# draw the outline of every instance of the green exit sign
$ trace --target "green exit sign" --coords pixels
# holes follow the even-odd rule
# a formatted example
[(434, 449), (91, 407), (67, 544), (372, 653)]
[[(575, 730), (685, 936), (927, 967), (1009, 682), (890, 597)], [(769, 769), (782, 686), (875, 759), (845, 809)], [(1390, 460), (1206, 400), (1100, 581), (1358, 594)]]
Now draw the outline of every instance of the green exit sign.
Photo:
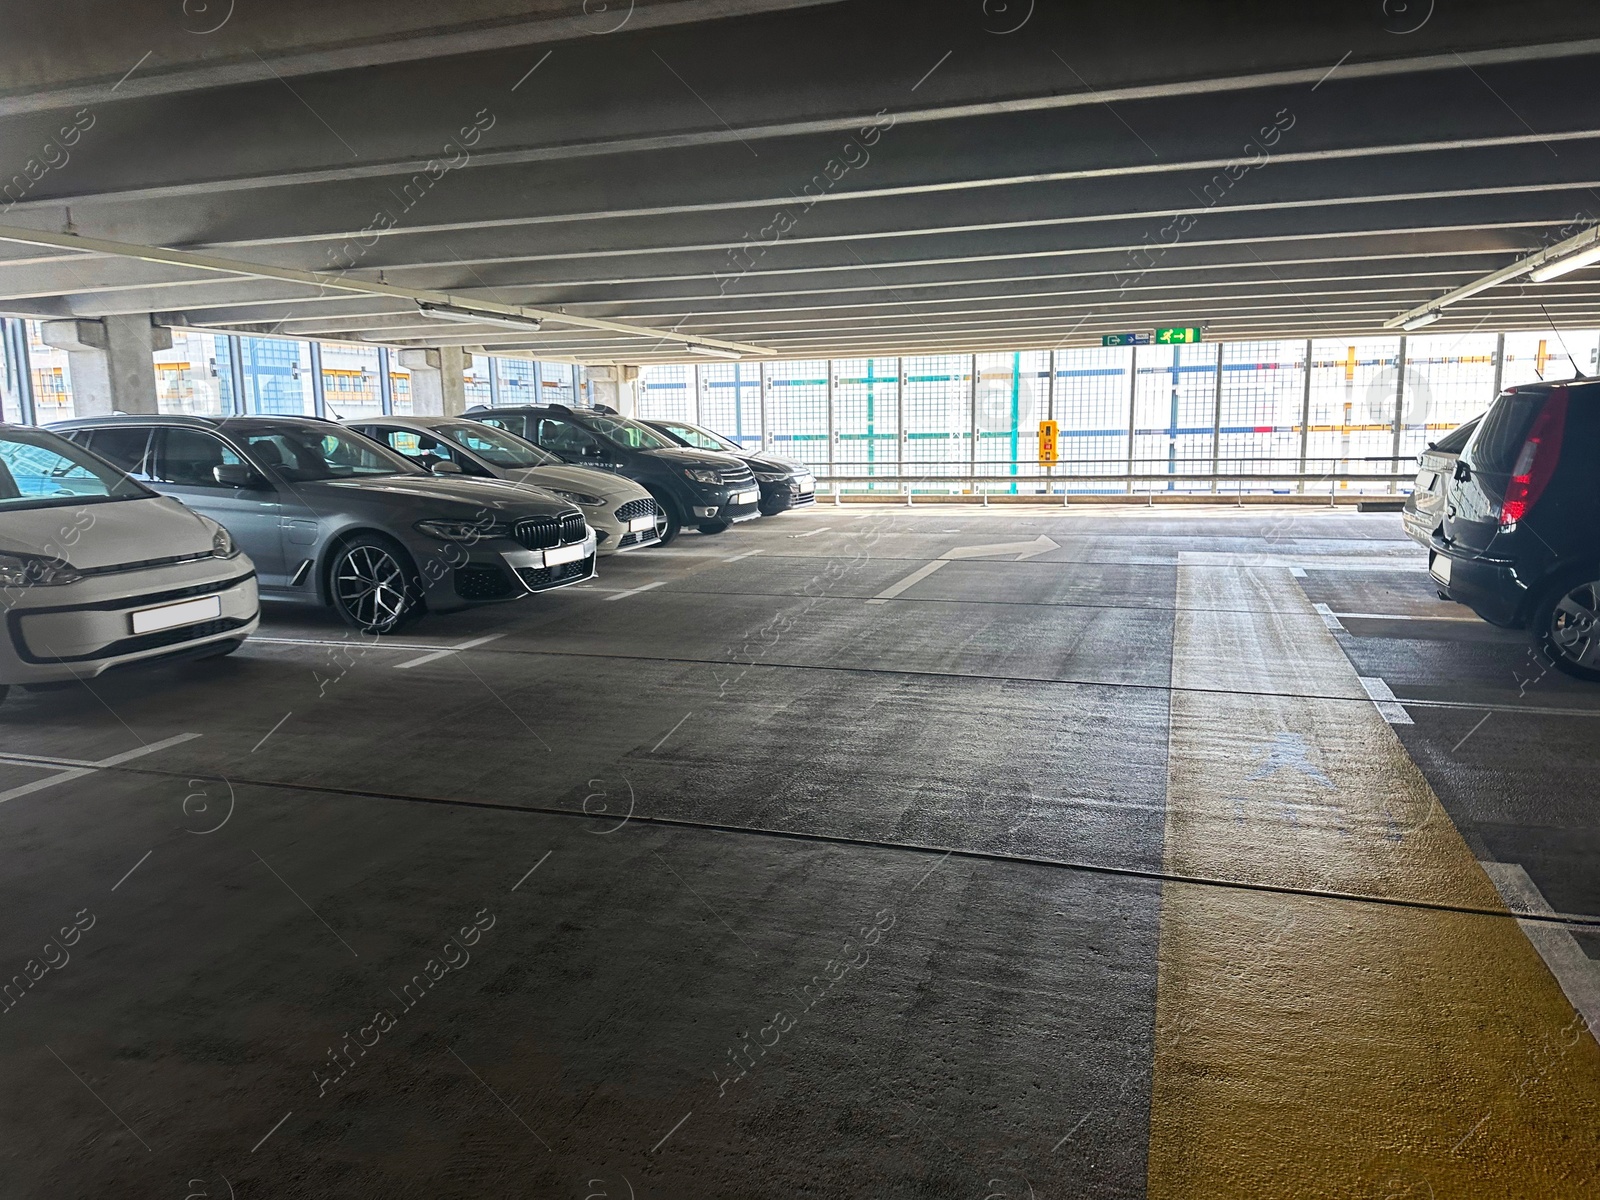
[(1172, 327), (1170, 328), (1158, 328), (1155, 332), (1155, 340), (1157, 344), (1190, 344), (1202, 342), (1202, 330), (1198, 327)]

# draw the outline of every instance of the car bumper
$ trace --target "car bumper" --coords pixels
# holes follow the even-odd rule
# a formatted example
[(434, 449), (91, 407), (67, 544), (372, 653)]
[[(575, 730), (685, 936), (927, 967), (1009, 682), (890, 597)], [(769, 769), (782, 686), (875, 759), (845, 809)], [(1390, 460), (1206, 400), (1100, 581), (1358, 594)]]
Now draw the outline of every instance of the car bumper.
[(760, 506), (763, 512), (772, 514), (816, 503), (816, 498), (814, 481), (809, 487), (799, 486), (790, 481), (770, 482), (763, 481), (760, 486), (761, 497)]
[(474, 547), (469, 558), (430, 583), (426, 593), (429, 607), (435, 611), (449, 611), (472, 605), (510, 600), (579, 583), (595, 577), (598, 540), (592, 527), (583, 541), (543, 550), (527, 549), (510, 542), (498, 542), (491, 546)]
[(4, 613), (5, 635), (0, 641), (0, 683), (15, 684), (58, 682), (95, 677), (113, 668), (195, 654), (214, 644), (243, 640), (259, 625), (259, 601), (254, 567), (243, 556), (229, 560), (210, 560), (142, 571), (94, 576), (67, 587), (25, 589)]
[(585, 517), (596, 533), (600, 553), (608, 555), (646, 548), (658, 544), (660, 539), (656, 524), (656, 517), (652, 503), (652, 513), (638, 517), (620, 518), (615, 512), (598, 509), (584, 509)]
[(1430, 539), (1430, 572), (1440, 592), (1451, 600), (1469, 607), (1480, 617), (1491, 624), (1514, 628), (1525, 624), (1530, 597), (1528, 586), (1510, 561), (1453, 553), (1439, 539)]

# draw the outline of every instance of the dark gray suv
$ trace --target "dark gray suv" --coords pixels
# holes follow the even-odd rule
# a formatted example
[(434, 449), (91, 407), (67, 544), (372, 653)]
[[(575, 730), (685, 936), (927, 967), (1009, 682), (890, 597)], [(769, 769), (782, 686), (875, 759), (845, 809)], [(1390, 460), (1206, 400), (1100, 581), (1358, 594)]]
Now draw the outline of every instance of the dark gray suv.
[(294, 417), (121, 416), (64, 421), (50, 427), (151, 487), (222, 524), (256, 564), (262, 598), (328, 604), (350, 625), (365, 632), (391, 633), (424, 610), (442, 612), (575, 584), (594, 576), (596, 541), (578, 508), (547, 493), (497, 481), (464, 479), (456, 472), (431, 474), (374, 441), (330, 421)]

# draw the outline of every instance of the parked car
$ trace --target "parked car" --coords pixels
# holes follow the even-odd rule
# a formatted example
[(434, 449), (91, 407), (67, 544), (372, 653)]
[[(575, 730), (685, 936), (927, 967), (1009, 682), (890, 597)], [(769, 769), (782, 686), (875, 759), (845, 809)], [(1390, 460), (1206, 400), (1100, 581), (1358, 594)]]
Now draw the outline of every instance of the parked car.
[(0, 700), (12, 685), (37, 686), (97, 676), (112, 668), (173, 659), (222, 656), (235, 650), (259, 623), (259, 606), (254, 565), (220, 524), (126, 477), (119, 469), (57, 435), (40, 429), (0, 425), (0, 609), (4, 614), (6, 637), (0, 640)]
[(1406, 534), (1426, 548), (1431, 548), (1433, 534), (1443, 521), (1448, 486), (1454, 475), (1457, 459), (1481, 420), (1481, 415), (1458, 427), (1430, 446), (1419, 458), (1419, 470), (1413, 490), (1403, 507), (1403, 524)]
[(596, 542), (579, 509), (565, 501), (502, 482), (426, 472), (403, 457), (331, 421), (293, 417), (120, 416), (74, 420), (52, 426), (152, 488), (224, 525), (255, 562), (263, 598), (330, 605), (350, 626), (365, 632), (390, 633), (426, 610), (444, 612), (575, 584), (594, 576)]
[(386, 416), (348, 420), (344, 423), (430, 471), (442, 462), (454, 462), (467, 477), (502, 479), (525, 488), (540, 488), (578, 506), (593, 530), (601, 553), (635, 550), (657, 544), (666, 520), (651, 495), (639, 485), (616, 473), (565, 464), (560, 458), (507, 431), (463, 418)]
[(1499, 395), (1460, 454), (1448, 491), (1442, 527), (1433, 535), (1430, 568), (1443, 596), (1465, 604), (1494, 625), (1529, 628), (1537, 644), (1557, 668), (1584, 679), (1600, 680), (1600, 469), (1600, 380), (1518, 386)]
[(671, 420), (649, 420), (644, 423), (662, 433), (678, 444), (689, 448), (724, 452), (740, 459), (750, 468), (760, 488), (760, 513), (769, 516), (794, 508), (815, 503), (816, 478), (811, 469), (800, 463), (763, 452), (753, 453), (727, 438), (701, 426), (687, 422)]
[(721, 533), (734, 523), (759, 516), (759, 489), (748, 465), (724, 453), (682, 448), (646, 424), (606, 411), (549, 405), (494, 409), (476, 406), (464, 415), (522, 437), (570, 463), (613, 471), (645, 487), (666, 515), (659, 537), (663, 545), (672, 542), (683, 526), (692, 525), (707, 534)]

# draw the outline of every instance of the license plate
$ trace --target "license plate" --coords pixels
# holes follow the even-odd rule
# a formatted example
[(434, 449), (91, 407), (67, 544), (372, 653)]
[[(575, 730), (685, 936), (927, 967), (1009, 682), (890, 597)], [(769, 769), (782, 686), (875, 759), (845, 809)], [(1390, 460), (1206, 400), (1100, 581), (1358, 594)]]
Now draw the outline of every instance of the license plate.
[(1451, 580), (1452, 561), (1448, 556), (1441, 554), (1435, 554), (1430, 570), (1432, 577), (1441, 584), (1448, 586)]
[(555, 566), (579, 560), (587, 556), (587, 547), (581, 544), (548, 549), (544, 552), (545, 566)]
[(640, 532), (654, 529), (656, 525), (656, 518), (648, 516), (629, 520), (627, 527), (630, 532)]
[(218, 595), (201, 598), (137, 611), (130, 614), (131, 633), (142, 634), (170, 629), (221, 617), (221, 599)]
[(740, 492), (733, 495), (732, 499), (732, 503), (738, 505), (754, 503), (759, 499), (759, 489), (753, 489)]
[(808, 494), (814, 491), (815, 487), (815, 481), (814, 477), (807, 476), (799, 479), (796, 484), (796, 489), (802, 494)]

